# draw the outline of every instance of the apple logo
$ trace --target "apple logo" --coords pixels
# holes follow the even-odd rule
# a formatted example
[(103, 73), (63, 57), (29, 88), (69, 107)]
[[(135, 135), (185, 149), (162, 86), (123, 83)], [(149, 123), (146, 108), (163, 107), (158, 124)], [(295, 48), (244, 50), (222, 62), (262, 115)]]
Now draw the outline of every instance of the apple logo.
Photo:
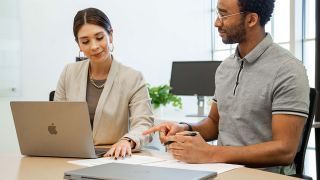
[(56, 129), (56, 127), (53, 122), (52, 124), (48, 126), (48, 130), (50, 134), (55, 135), (58, 133)]

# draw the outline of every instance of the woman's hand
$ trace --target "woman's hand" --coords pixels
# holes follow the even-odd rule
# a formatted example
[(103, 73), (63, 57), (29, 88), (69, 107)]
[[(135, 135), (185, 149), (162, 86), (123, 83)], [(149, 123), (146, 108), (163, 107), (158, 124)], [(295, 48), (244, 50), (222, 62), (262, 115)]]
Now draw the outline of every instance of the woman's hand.
[(165, 122), (151, 128), (143, 132), (143, 135), (147, 135), (158, 131), (159, 133), (160, 142), (163, 143), (167, 142), (169, 140), (168, 138), (173, 135), (174, 135), (179, 132), (185, 131), (185, 126), (187, 125), (181, 124), (170, 122)]
[(132, 154), (131, 148), (134, 147), (134, 142), (132, 140), (128, 139), (120, 139), (117, 143), (113, 144), (109, 151), (103, 156), (106, 157), (114, 157), (114, 159), (123, 158), (127, 156), (131, 156)]

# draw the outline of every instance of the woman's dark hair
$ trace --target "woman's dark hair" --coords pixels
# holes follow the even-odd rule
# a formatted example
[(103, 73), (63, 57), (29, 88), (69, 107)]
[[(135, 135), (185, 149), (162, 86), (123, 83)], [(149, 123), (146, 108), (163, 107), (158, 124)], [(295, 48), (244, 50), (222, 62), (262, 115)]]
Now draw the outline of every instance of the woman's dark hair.
[(274, 7), (274, 4), (275, 0), (238, 0), (238, 4), (240, 9), (240, 12), (250, 12), (257, 13), (260, 18), (260, 25), (264, 27), (265, 25), (270, 19), (272, 15)]
[(78, 42), (78, 32), (83, 25), (86, 24), (92, 24), (97, 25), (104, 28), (108, 34), (112, 33), (112, 27), (109, 19), (101, 10), (94, 8), (89, 8), (85, 9), (78, 11), (75, 17), (74, 16), (73, 31), (76, 42)]

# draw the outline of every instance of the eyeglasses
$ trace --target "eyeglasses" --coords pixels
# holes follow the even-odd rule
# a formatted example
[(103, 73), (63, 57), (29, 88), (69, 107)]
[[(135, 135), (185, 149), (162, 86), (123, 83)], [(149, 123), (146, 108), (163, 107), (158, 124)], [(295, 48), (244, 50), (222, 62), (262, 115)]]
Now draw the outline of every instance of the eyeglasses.
[(241, 14), (246, 13), (244, 12), (240, 12), (232, 14), (226, 15), (224, 15), (224, 16), (219, 13), (220, 12), (216, 10), (216, 14), (218, 19), (219, 19), (220, 23), (224, 24), (223, 23), (223, 21), (229, 17)]

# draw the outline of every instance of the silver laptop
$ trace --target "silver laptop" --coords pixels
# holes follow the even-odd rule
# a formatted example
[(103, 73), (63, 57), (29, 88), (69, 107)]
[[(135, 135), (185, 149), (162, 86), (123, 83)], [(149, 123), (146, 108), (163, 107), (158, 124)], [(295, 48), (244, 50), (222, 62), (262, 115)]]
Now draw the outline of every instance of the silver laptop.
[(91, 158), (95, 158), (99, 157), (105, 153), (108, 149), (98, 149), (98, 154), (95, 152), (91, 127), (89, 117), (87, 102), (55, 102), (33, 101), (12, 101), (10, 104), (20, 148), (21, 154), (32, 156), (45, 156), (68, 157)]
[(125, 179), (134, 180), (140, 180), (149, 179), (156, 180), (177, 179), (185, 180), (202, 179), (212, 179), (217, 176), (217, 173), (213, 171), (208, 171), (190, 170), (173, 168), (159, 167), (150, 166), (142, 165), (126, 164), (118, 163), (108, 163), (110, 164), (105, 164), (76, 170), (68, 171), (64, 173), (64, 179), (73, 180), (104, 180), (108, 179), (127, 180)]

